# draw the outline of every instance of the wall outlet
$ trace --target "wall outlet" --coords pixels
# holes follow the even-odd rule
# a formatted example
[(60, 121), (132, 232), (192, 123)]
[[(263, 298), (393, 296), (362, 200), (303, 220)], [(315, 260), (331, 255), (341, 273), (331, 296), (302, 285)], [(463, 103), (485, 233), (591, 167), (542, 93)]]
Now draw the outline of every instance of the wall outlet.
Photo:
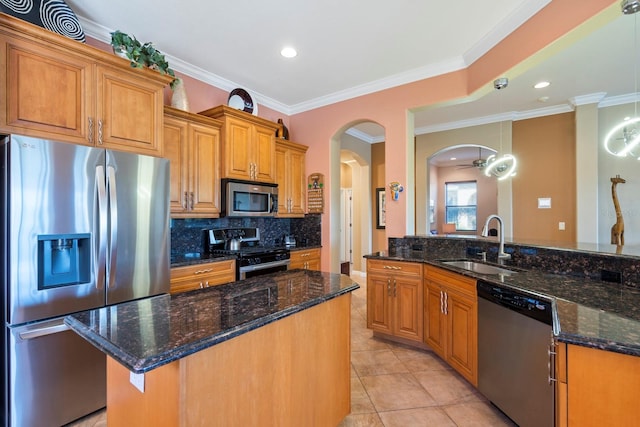
[(142, 374), (137, 374), (133, 372), (130, 371), (130, 383), (136, 387), (141, 393), (144, 393), (145, 380), (144, 373)]
[(559, 222), (559, 230), (565, 230), (565, 222)]
[(622, 274), (621, 272), (613, 271), (602, 269), (601, 272), (601, 280), (608, 282), (617, 283), (622, 283)]

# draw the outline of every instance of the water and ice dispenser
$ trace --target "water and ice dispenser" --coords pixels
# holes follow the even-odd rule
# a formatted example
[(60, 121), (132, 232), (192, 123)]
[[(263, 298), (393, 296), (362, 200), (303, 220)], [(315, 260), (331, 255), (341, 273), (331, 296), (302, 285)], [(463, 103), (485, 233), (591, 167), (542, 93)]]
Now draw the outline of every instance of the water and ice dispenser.
[(91, 255), (91, 236), (88, 232), (80, 234), (38, 235), (38, 288), (41, 289), (86, 283), (90, 281)]

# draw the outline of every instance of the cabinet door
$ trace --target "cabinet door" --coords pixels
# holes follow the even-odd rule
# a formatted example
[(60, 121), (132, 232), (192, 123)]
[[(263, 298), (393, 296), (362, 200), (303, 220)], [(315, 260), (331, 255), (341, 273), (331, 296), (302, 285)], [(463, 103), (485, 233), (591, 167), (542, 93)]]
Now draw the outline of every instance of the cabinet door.
[(254, 179), (261, 182), (276, 182), (275, 173), (275, 136), (272, 128), (262, 127), (256, 124), (254, 128), (253, 153), (251, 156), (254, 166)]
[(423, 289), (422, 278), (410, 278), (399, 276), (394, 276), (393, 280), (394, 314), (394, 335), (404, 338), (421, 342), (423, 339), (423, 312), (422, 308), (423, 294)]
[(289, 198), (291, 199), (290, 206), (290, 212), (295, 215), (303, 216), (305, 212), (305, 198), (306, 186), (305, 163), (306, 153), (295, 150), (290, 150), (288, 173), (290, 174), (289, 185)]
[(367, 281), (367, 327), (375, 331), (392, 334), (391, 319), (391, 309), (390, 305), (391, 299), (390, 295), (391, 283), (391, 277), (384, 275), (372, 275), (368, 274)]
[(187, 124), (183, 121), (174, 119), (170, 117), (165, 117), (163, 137), (164, 137), (164, 157), (170, 161), (170, 205), (171, 213), (182, 213), (187, 210), (188, 194), (188, 140)]
[(97, 74), (96, 141), (98, 145), (119, 150), (159, 156), (163, 154), (161, 141), (163, 117), (163, 85), (136, 75), (109, 67), (99, 66), (97, 70)]
[(445, 359), (445, 346), (446, 326), (445, 319), (442, 312), (443, 302), (443, 294), (442, 290), (439, 286), (427, 281), (425, 286), (424, 311), (424, 341), (439, 355)]
[(307, 268), (308, 270), (321, 271), (321, 260), (319, 257), (315, 257), (310, 259), (307, 261)]
[(282, 217), (287, 216), (289, 212), (289, 173), (287, 172), (288, 156), (288, 150), (280, 146), (276, 146), (275, 153), (275, 158), (276, 172), (275, 170), (276, 182), (278, 185), (278, 211), (277, 216)]
[(251, 141), (252, 135), (252, 125), (243, 121), (228, 117), (225, 124), (226, 140), (224, 146), (224, 177), (243, 179), (248, 180), (252, 179)]
[(0, 118), (0, 125), (6, 133), (14, 132), (32, 136), (54, 137), (71, 142), (91, 145), (89, 134), (89, 118), (92, 117), (93, 65), (79, 56), (70, 55), (53, 47), (47, 48), (20, 40), (12, 40), (1, 38), (0, 43), (0, 55), (7, 60), (6, 72), (0, 109), (3, 113)]
[(447, 340), (447, 352), (448, 356), (447, 360), (451, 366), (459, 372), (473, 384), (477, 386), (477, 304), (473, 299), (469, 297), (451, 290), (447, 288), (446, 293)]
[(190, 155), (190, 195), (190, 211), (197, 214), (200, 213), (219, 214), (219, 161), (218, 157), (219, 147), (219, 131), (205, 126), (193, 123), (189, 125)]

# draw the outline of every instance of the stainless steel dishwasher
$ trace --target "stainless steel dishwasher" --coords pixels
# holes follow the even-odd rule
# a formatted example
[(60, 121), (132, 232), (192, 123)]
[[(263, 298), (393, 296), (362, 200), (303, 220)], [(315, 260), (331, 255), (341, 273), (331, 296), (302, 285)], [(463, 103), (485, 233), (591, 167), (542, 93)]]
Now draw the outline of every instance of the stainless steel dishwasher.
[(554, 425), (554, 383), (551, 376), (553, 366), (552, 351), (552, 319), (551, 302), (534, 296), (478, 280), (478, 388), (483, 395), (521, 427), (533, 426), (538, 427)]

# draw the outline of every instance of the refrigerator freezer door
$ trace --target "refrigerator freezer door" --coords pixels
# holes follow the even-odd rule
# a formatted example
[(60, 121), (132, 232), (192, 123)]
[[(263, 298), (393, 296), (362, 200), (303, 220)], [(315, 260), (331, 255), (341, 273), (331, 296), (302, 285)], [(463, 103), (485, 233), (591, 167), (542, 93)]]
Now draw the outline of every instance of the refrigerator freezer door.
[(27, 427), (48, 425), (57, 426), (66, 424), (106, 405), (106, 356), (63, 324), (63, 317), (51, 320), (8, 329), (9, 349), (8, 379), (11, 385), (8, 392), (8, 406), (11, 416), (11, 426)]
[(0, 155), (6, 179), (0, 184), (0, 199), (5, 205), (0, 218), (1, 235), (7, 248), (0, 256), (1, 269), (7, 284), (3, 290), (7, 308), (5, 321), (11, 325), (59, 316), (73, 312), (99, 307), (104, 304), (104, 289), (99, 289), (96, 270), (99, 239), (95, 232), (98, 213), (97, 167), (105, 162), (105, 151), (89, 147), (55, 142), (19, 136), (12, 136), (0, 149)]
[(170, 281), (169, 236), (169, 162), (165, 159), (113, 151), (107, 151), (106, 173), (107, 177), (107, 192), (109, 196), (109, 243), (107, 251), (107, 305), (169, 292)]

